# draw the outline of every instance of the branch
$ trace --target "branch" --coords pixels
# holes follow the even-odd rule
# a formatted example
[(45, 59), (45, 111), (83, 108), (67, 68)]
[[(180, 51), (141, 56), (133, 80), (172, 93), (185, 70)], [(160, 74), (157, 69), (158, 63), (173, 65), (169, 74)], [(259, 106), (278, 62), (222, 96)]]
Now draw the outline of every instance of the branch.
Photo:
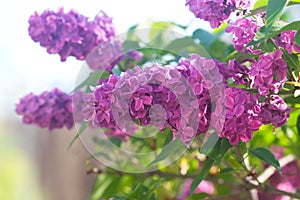
[(250, 189), (255, 189), (263, 191), (270, 193), (274, 193), (282, 195), (285, 195), (293, 198), (300, 199), (300, 194), (292, 193), (281, 190), (278, 189), (268, 185), (257, 185), (253, 183), (249, 180), (247, 178), (243, 178), (243, 180), (249, 188)]

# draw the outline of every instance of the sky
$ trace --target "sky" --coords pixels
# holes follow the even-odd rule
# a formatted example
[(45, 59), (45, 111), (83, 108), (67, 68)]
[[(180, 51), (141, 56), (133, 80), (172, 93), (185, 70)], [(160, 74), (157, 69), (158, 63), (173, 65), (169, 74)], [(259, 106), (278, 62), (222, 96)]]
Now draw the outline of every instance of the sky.
[(123, 33), (127, 31), (129, 27), (138, 23), (142, 23), (149, 19), (163, 21), (173, 21), (182, 25), (186, 25), (193, 21), (192, 27), (208, 27), (208, 23), (198, 20), (194, 20), (193, 14), (189, 12), (188, 7), (185, 6), (185, 0), (146, 0), (90, 0), (86, 1), (74, 0), (45, 0), (41, 1), (35, 0), (12, 0), (10, 1), (3, 1), (0, 10), (0, 22), (2, 27), (0, 30), (0, 57), (1, 61), (0, 70), (0, 107), (0, 117), (15, 117), (14, 110), (14, 106), (18, 99), (30, 92), (39, 93), (43, 91), (54, 87), (58, 87), (67, 92), (73, 88), (76, 80), (77, 75), (83, 62), (69, 57), (66, 62), (61, 63), (58, 55), (50, 55), (46, 53), (46, 50), (37, 43), (33, 42), (28, 34), (28, 21), (30, 16), (36, 11), (40, 13), (47, 9), (57, 10), (60, 7), (64, 7), (66, 12), (73, 8), (83, 15), (93, 18), (100, 10), (105, 11), (112, 18), (118, 33)]

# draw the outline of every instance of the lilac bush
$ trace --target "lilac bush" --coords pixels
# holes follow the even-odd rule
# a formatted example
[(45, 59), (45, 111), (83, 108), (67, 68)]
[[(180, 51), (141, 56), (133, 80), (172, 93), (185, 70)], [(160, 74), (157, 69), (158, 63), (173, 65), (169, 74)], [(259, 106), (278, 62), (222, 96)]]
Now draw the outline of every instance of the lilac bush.
[[(66, 14), (62, 8), (55, 12), (47, 10), (40, 14), (36, 13), (29, 18), (29, 34), (32, 39), (46, 49), (49, 54), (58, 54), (64, 62), (70, 55), (79, 60), (85, 60), (92, 73), (68, 95), (57, 88), (37, 95), (31, 93), (20, 99), (16, 106), (16, 113), (22, 116), (23, 122), (51, 130), (66, 127), (70, 129), (75, 125), (79, 125), (78, 137), (86, 130), (100, 131), (94, 135), (90, 134), (91, 142), (96, 145), (89, 149), (95, 158), (104, 156), (108, 167), (103, 169), (90, 168), (87, 173), (99, 173), (91, 199), (176, 199), (210, 199), (224, 195), (224, 199), (299, 199), (299, 162), (300, 101), (296, 94), (300, 89), (300, 41), (298, 33), (299, 21), (291, 23), (284, 22), (280, 17), (285, 5), (273, 0), (260, 1), (251, 8), (249, 0), (187, 0), (186, 4), (195, 17), (210, 23), (211, 28), (219, 28), (215, 34), (199, 29), (195, 31), (191, 37), (176, 38), (168, 43), (163, 40), (175, 36), (169, 32), (172, 28), (185, 30), (190, 27), (169, 23), (159, 22), (159, 26), (171, 28), (166, 30), (153, 28), (147, 30), (149, 41), (145, 42), (139, 36), (138, 26), (133, 26), (124, 38), (117, 37), (112, 19), (102, 12), (92, 20), (72, 10)], [(224, 34), (232, 36), (232, 41), (222, 42)], [(186, 151), (181, 157), (176, 157), (180, 152), (181, 143)], [(274, 174), (264, 177), (271, 165)], [(107, 186), (98, 180), (113, 180)], [(151, 159), (146, 156), (150, 151), (155, 157)], [(124, 171), (117, 171), (113, 169), (116, 165)], [(98, 135), (104, 136), (107, 140), (99, 140)], [(286, 147), (274, 149), (274, 145)], [(202, 43), (206, 47), (207, 53), (202, 48)], [(109, 145), (116, 147), (111, 151)], [(216, 56), (209, 58), (209, 53)], [(152, 137), (141, 137), (148, 134)]]

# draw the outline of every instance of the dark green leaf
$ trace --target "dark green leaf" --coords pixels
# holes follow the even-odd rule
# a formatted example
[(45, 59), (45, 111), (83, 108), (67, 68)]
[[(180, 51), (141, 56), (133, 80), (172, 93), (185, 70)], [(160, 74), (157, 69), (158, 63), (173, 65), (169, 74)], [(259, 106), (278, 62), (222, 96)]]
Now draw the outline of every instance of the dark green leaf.
[(216, 145), (219, 139), (219, 137), (217, 133), (215, 132), (211, 134), (208, 139), (203, 145), (200, 150), (200, 153), (203, 154), (208, 155), (208, 154)]
[(86, 121), (82, 122), (82, 123), (78, 131), (77, 132), (76, 136), (74, 137), (68, 146), (68, 150), (71, 148), (74, 143), (79, 137), (87, 127), (89, 124), (89, 122)]
[(297, 125), (296, 123), (298, 133), (300, 136), (300, 114), (297, 119)]
[(281, 173), (281, 169), (280, 165), (278, 161), (272, 153), (267, 149), (263, 148), (258, 148), (254, 149), (248, 148), (249, 152), (258, 158), (273, 166), (274, 167)]
[(296, 97), (295, 98), (292, 94), (291, 96), (289, 96), (285, 98), (284, 99), (286, 103), (294, 105), (294, 104), (299, 103), (300, 103), (300, 96)]
[(122, 143), (122, 139), (121, 138), (117, 138), (112, 136), (113, 137), (109, 137), (110, 142), (111, 142), (118, 147), (120, 147), (121, 143)]
[(202, 181), (203, 180), (205, 179), (214, 163), (214, 160), (210, 159), (208, 159), (204, 165), (202, 169), (199, 174), (195, 177), (191, 185), (190, 190), (190, 196), (192, 196), (194, 192), (197, 187)]
[(180, 149), (184, 147), (184, 145), (181, 141), (181, 140), (177, 138), (178, 139), (176, 139), (168, 144), (168, 145), (163, 148), (161, 153), (149, 164), (148, 165), (147, 167), (149, 167), (161, 161), (162, 161), (168, 157), (170, 155), (175, 153), (173, 152), (177, 152)]
[(107, 186), (102, 195), (102, 198), (108, 199), (114, 196), (118, 191), (120, 183), (121, 182), (120, 177), (116, 177), (116, 175), (108, 186)]
[(223, 174), (234, 171), (235, 170), (231, 167), (226, 167), (228, 168), (224, 168), (220, 170), (220, 174)]
[(201, 193), (192, 195), (193, 196), (189, 199), (191, 200), (195, 200), (204, 199), (210, 196), (206, 193), (202, 192)]
[(165, 47), (165, 49), (171, 52), (179, 55), (184, 57), (188, 57), (190, 53), (196, 53), (204, 57), (209, 57), (208, 53), (207, 52), (203, 47), (196, 43), (195, 42), (192, 38), (188, 37), (183, 37), (185, 38), (180, 38), (172, 41), (170, 44)]
[(166, 135), (163, 146), (165, 146), (169, 144), (172, 140), (173, 138), (173, 134), (170, 129), (171, 128), (167, 127), (163, 134), (167, 134)]
[[(258, 0), (254, 6), (251, 12), (248, 16), (252, 16), (257, 14), (260, 13), (265, 12), (267, 9), (268, 0)], [(300, 4), (300, 0), (290, 0), (288, 4), (287, 5), (287, 6), (291, 6), (295, 5)]]
[(76, 87), (75, 88), (71, 93), (72, 93), (86, 86), (93, 86), (97, 85), (97, 82), (99, 79), (106, 78), (109, 76), (109, 72), (100, 70), (92, 73), (91, 73), (89, 77), (84, 81)]
[(269, 0), (268, 3), (267, 12), (266, 21), (267, 19), (266, 26), (266, 30), (265, 34), (268, 35), (269, 31), (270, 33), (271, 28), (274, 23), (281, 15), (284, 9), (288, 2), (288, 0)]
[(300, 27), (297, 31), (297, 32), (294, 39), (298, 46), (299, 45), (300, 47)]
[(215, 145), (209, 152), (207, 155), (207, 156), (215, 161), (218, 166), (221, 164), (221, 161), (228, 150), (232, 147), (229, 142), (228, 139), (224, 138), (219, 138), (219, 139)]
[(193, 37), (199, 39), (201, 43), (205, 45), (206, 47), (210, 47), (213, 42), (217, 39), (217, 36), (216, 36), (205, 30), (201, 29), (198, 29), (193, 32)]
[(105, 193), (106, 189), (109, 188), (116, 178), (117, 177), (110, 176), (106, 174), (102, 174), (98, 175), (94, 183), (94, 185), (89, 199), (92, 200), (97, 200), (101, 198), (102, 198)]
[[(290, 30), (298, 30), (298, 29), (300, 25), (300, 21), (297, 21), (287, 24), (284, 22), (275, 22), (268, 35), (266, 37), (265, 33), (264, 35), (266, 27), (264, 26), (260, 29), (259, 30), (256, 34), (254, 40), (247, 45), (248, 46), (254, 45), (262, 42), (263, 41), (273, 37), (280, 34), (281, 33)], [(285, 24), (287, 25), (284, 25)], [(282, 26), (284, 27), (281, 27)]]

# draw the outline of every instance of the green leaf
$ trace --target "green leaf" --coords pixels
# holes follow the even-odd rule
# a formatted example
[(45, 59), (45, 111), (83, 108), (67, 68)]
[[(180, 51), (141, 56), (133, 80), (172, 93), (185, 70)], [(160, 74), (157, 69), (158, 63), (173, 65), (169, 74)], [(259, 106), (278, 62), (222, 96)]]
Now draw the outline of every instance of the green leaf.
[(228, 168), (224, 168), (220, 170), (220, 174), (223, 174), (228, 173), (233, 171), (235, 170), (231, 167), (226, 167)]
[[(254, 6), (251, 12), (252, 13), (247, 16), (252, 16), (257, 14), (260, 13), (265, 12), (267, 9), (268, 0), (258, 0)], [(290, 0), (288, 4), (287, 5), (287, 6), (291, 6), (295, 5), (300, 4), (300, 1), (298, 0)]]
[(197, 187), (202, 181), (203, 180), (205, 179), (214, 163), (214, 160), (212, 159), (208, 159), (204, 165), (202, 169), (199, 174), (195, 177), (191, 185), (190, 190), (190, 196), (192, 196), (194, 192)]
[(194, 31), (192, 36), (194, 37), (192, 38), (196, 38), (199, 39), (201, 43), (205, 45), (206, 47), (210, 47), (217, 38), (218, 37), (205, 30), (201, 29), (198, 29)]
[(297, 44), (298, 45), (300, 46), (300, 27), (297, 31), (297, 32), (295, 36), (294, 40)]
[(134, 49), (132, 50), (138, 49), (140, 48), (139, 43), (137, 41), (127, 40), (125, 41), (124, 41), (122, 45), (123, 45), (123, 52), (129, 52), (127, 51)]
[(107, 186), (102, 195), (102, 198), (108, 199), (115, 195), (118, 191), (119, 187), (121, 180), (120, 182), (120, 177), (113, 177), (113, 179), (109, 185)]
[(163, 146), (165, 146), (169, 144), (172, 140), (173, 138), (173, 134), (169, 127), (167, 127), (163, 134), (165, 134), (166, 135)]
[(266, 16), (266, 34), (267, 36), (270, 31), (272, 26), (275, 22), (281, 15), (284, 9), (288, 2), (288, 0), (269, 0), (268, 2)]
[(300, 136), (300, 114), (297, 119), (297, 125), (296, 123), (298, 133)]
[(298, 30), (300, 26), (300, 21), (296, 21), (291, 23), (282, 22), (278, 21), (273, 24), (271, 29), (270, 30), (268, 35), (266, 35), (264, 34), (266, 30), (266, 26), (264, 26), (258, 30), (255, 36), (253, 41), (252, 41), (246, 46), (250, 46), (255, 45), (262, 42), (263, 41), (273, 37), (280, 34), (281, 33), (290, 30)]
[(78, 131), (77, 132), (76, 136), (74, 137), (68, 146), (67, 150), (68, 149), (69, 150), (72, 146), (74, 143), (79, 137), (87, 127), (88, 126), (90, 122), (86, 121), (82, 122), (82, 123)]
[[(119, 178), (107, 175), (108, 174), (101, 174), (99, 175), (98, 175), (94, 183), (94, 185), (89, 199), (92, 200), (97, 200), (103, 197), (104, 196), (102, 195), (107, 196), (110, 194), (105, 194), (106, 190), (107, 189), (111, 190), (107, 192), (111, 192), (112, 190), (112, 183), (116, 183), (115, 180), (119, 180)], [(117, 188), (116, 186), (115, 188)], [(113, 193), (112, 195), (114, 195)]]
[(215, 161), (218, 166), (220, 166), (221, 162), (221, 161), (228, 150), (232, 147), (229, 142), (228, 139), (224, 138), (219, 138), (217, 142), (213, 148), (211, 149), (210, 149), (209, 153), (206, 154), (207, 156)]
[(267, 6), (268, 2), (268, 0), (257, 0), (255, 4), (254, 5), (253, 10), (255, 10), (262, 7)]
[(175, 140), (171, 142), (166, 146), (163, 148), (161, 153), (149, 164), (148, 165), (147, 167), (149, 167), (161, 161), (162, 161), (168, 157), (170, 155), (175, 153), (173, 152), (177, 152), (179, 149), (183, 148), (184, 145), (179, 138), (176, 138)]
[(254, 149), (248, 148), (250, 149), (248, 149), (251, 154), (252, 154), (263, 161), (264, 161), (269, 164), (276, 168), (281, 174), (281, 169), (280, 165), (278, 161), (275, 157), (269, 150), (265, 148), (259, 148), (261, 147)]
[(192, 38), (188, 37), (183, 37), (185, 38), (181, 38), (174, 40), (164, 48), (167, 49), (167, 50), (184, 57), (188, 57), (190, 53), (196, 53), (204, 57), (209, 57), (209, 56), (206, 50), (201, 46), (195, 42)]
[(208, 154), (216, 145), (219, 139), (219, 137), (217, 133), (215, 132), (211, 134), (208, 139), (201, 148), (200, 151), (201, 155), (202, 154), (208, 155)]
[(210, 196), (206, 193), (202, 192), (201, 193), (195, 194), (191, 196), (190, 200), (194, 200), (205, 199), (209, 197)]
[(97, 85), (97, 82), (99, 79), (106, 78), (109, 76), (109, 72), (100, 70), (95, 72), (94, 72), (90, 74), (88, 78), (76, 87), (75, 88), (71, 93), (72, 93), (86, 86), (93, 86)]
[(122, 139), (121, 138), (117, 138), (112, 136), (110, 137), (109, 138), (110, 142), (117, 146), (118, 147), (120, 147), (122, 142)]
[(295, 98), (292, 94), (291, 96), (285, 97), (284, 100), (286, 103), (294, 105), (295, 104), (299, 103), (300, 101), (300, 96), (296, 97)]

